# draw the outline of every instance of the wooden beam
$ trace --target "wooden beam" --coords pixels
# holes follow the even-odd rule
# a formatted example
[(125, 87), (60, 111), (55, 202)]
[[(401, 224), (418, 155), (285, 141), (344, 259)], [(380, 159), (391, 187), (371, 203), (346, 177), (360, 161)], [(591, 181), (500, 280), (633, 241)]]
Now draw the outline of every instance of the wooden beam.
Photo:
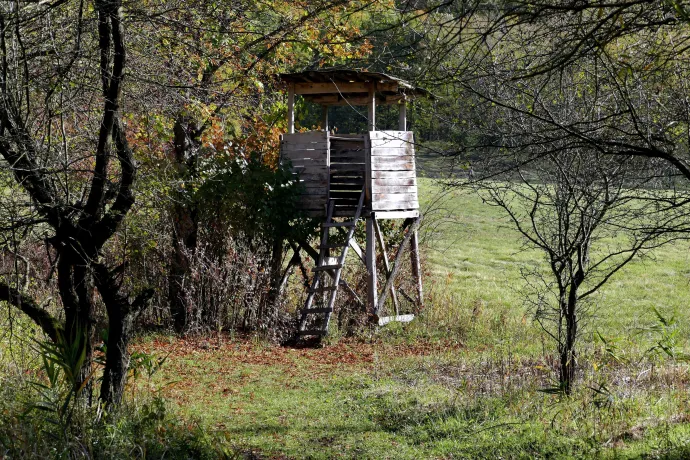
[(321, 121), (323, 130), (328, 132), (329, 128), (328, 113), (328, 106), (323, 104), (322, 109), (322, 119)]
[(373, 82), (326, 82), (322, 83), (295, 83), (295, 94), (305, 95), (314, 94), (330, 94), (353, 93), (367, 93), (370, 86), (378, 92), (396, 92), (399, 86), (397, 82), (381, 82), (377, 83)]
[(368, 131), (375, 131), (375, 118), (376, 106), (375, 89), (373, 84), (370, 84), (368, 90)]
[(375, 250), (374, 219), (373, 215), (366, 218), (366, 261), (368, 276), (368, 287), (367, 306), (369, 311), (375, 316), (378, 314), (379, 306), (377, 288), (377, 275)]
[(406, 120), (406, 103), (405, 99), (402, 99), (399, 106), (399, 131), (405, 131), (407, 130), (406, 125), (407, 127)]
[(300, 245), (301, 249), (305, 251), (313, 260), (318, 261), (319, 257), (319, 252), (312, 247), (309, 243), (304, 240), (297, 240), (297, 243)]
[(402, 322), (406, 323), (414, 320), (414, 314), (409, 314), (407, 315), (398, 315), (386, 317), (379, 318), (378, 326), (383, 326), (391, 322)]
[(350, 83), (346, 82), (338, 83), (331, 83), (295, 83), (295, 93), (300, 95), (307, 94), (334, 94), (360, 92), (367, 92), (368, 83), (362, 82), (358, 82)]
[(339, 100), (339, 96), (337, 95), (321, 95), (313, 97), (305, 97), (305, 99), (311, 102), (323, 105), (332, 105), (337, 104)]
[(401, 265), (401, 261), (405, 246), (409, 244), (412, 236), (418, 229), (422, 219), (422, 215), (414, 220), (414, 222), (400, 245), (398, 249), (392, 270), (390, 276), (388, 276), (381, 296), (378, 300), (375, 312), (378, 312), (385, 302), (391, 286), (394, 282)]
[(412, 236), (411, 241), (411, 258), (412, 270), (416, 283), (418, 300), (417, 298), (418, 308), (423, 308), (424, 303), (423, 298), (423, 290), (421, 274), (421, 270), (419, 253), (418, 234), (417, 230), (415, 229)]
[[(390, 276), (390, 267), (384, 238), (376, 219), (374, 219), (374, 226), (377, 239), (382, 251), (386, 277)], [(394, 284), (391, 284), (390, 290), (394, 306), (395, 316), (399, 315), (400, 308)]]
[(294, 119), (295, 121), (294, 112), (294, 108), (295, 84), (290, 82), (288, 92), (288, 133), (294, 134)]

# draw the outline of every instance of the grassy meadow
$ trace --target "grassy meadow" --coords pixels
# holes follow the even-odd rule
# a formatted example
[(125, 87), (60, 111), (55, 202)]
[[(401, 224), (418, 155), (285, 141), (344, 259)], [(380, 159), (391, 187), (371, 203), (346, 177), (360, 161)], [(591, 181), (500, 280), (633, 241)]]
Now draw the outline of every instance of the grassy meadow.
[[(633, 263), (611, 280), (594, 299), (580, 344), (577, 392), (568, 398), (550, 393), (556, 369), (554, 348), (523, 303), (521, 267), (542, 261), (540, 253), (524, 249), (497, 209), (482, 203), (477, 196), (455, 190), (442, 194), (441, 186), (433, 179), (421, 179), (422, 201), (433, 204), (425, 229), (426, 308), (413, 323), (391, 325), (357, 338), (330, 338), (323, 348), (299, 349), (275, 346), (256, 339), (241, 339), (226, 335), (182, 339), (162, 334), (139, 337), (134, 351), (167, 359), (158, 371), (139, 367), (139, 376), (128, 391), (127, 416), (105, 434), (93, 434), (88, 448), (94, 457), (179, 458), (395, 458), (690, 458), (690, 374), (683, 353), (689, 353), (690, 264), (688, 243), (677, 243), (662, 248)], [(20, 416), (21, 401), (3, 394), (0, 446), (15, 445), (21, 437)], [(20, 362), (4, 343), (2, 361), (9, 375), (21, 375), (32, 362)], [(654, 313), (655, 307), (667, 321), (664, 326)], [(674, 354), (657, 352), (661, 343)]]

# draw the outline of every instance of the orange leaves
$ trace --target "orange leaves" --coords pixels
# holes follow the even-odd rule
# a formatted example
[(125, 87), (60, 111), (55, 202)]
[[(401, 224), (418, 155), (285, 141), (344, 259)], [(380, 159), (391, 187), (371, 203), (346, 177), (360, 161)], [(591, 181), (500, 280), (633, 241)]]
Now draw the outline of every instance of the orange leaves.
[(133, 150), (140, 158), (149, 159), (154, 158), (161, 159), (165, 157), (169, 146), (171, 132), (174, 121), (160, 114), (140, 114), (128, 116), (125, 131), (128, 143)]

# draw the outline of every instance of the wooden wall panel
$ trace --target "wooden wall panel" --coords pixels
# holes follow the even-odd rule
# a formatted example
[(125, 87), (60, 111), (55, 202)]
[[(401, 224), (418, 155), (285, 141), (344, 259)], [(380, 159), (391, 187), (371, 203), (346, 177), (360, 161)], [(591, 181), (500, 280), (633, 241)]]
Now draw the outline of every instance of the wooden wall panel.
[(419, 208), (417, 191), (415, 158), (414, 153), (414, 137), (412, 132), (392, 131), (377, 131), (369, 133), (369, 163), (370, 167), (368, 185), (371, 195), (371, 211), (382, 211), (389, 212), (387, 216), (394, 216), (399, 210), (403, 216), (406, 212), (415, 211)]
[(298, 207), (308, 211), (312, 215), (319, 215), (324, 214), (328, 198), (329, 181), (328, 154), (329, 145), (328, 132), (309, 132), (305, 133), (284, 134), (281, 138), (281, 161), (291, 164), (295, 177), (304, 186)]

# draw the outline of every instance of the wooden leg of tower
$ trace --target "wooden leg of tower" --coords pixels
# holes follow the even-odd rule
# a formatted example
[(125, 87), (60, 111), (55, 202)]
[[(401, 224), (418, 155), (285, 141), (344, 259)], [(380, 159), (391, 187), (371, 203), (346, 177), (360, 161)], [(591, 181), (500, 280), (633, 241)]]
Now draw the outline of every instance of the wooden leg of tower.
[(419, 254), (418, 233), (415, 228), (411, 238), (411, 262), (413, 275), (417, 286), (417, 295), (418, 307), (421, 308), (423, 307), (423, 291), (421, 273), (420, 261)]
[(377, 283), (376, 260), (374, 220), (373, 215), (366, 218), (366, 261), (368, 276), (368, 288), (367, 307), (370, 313), (377, 317), (378, 313)]
[[(390, 276), (391, 269), (390, 268), (386, 246), (384, 238), (377, 221), (374, 219), (374, 227), (376, 234), (377, 238), (377, 242), (380, 247), (382, 253), (386, 277)], [(396, 291), (395, 286), (391, 283), (390, 292), (394, 307), (395, 316), (398, 316), (400, 309)]]

